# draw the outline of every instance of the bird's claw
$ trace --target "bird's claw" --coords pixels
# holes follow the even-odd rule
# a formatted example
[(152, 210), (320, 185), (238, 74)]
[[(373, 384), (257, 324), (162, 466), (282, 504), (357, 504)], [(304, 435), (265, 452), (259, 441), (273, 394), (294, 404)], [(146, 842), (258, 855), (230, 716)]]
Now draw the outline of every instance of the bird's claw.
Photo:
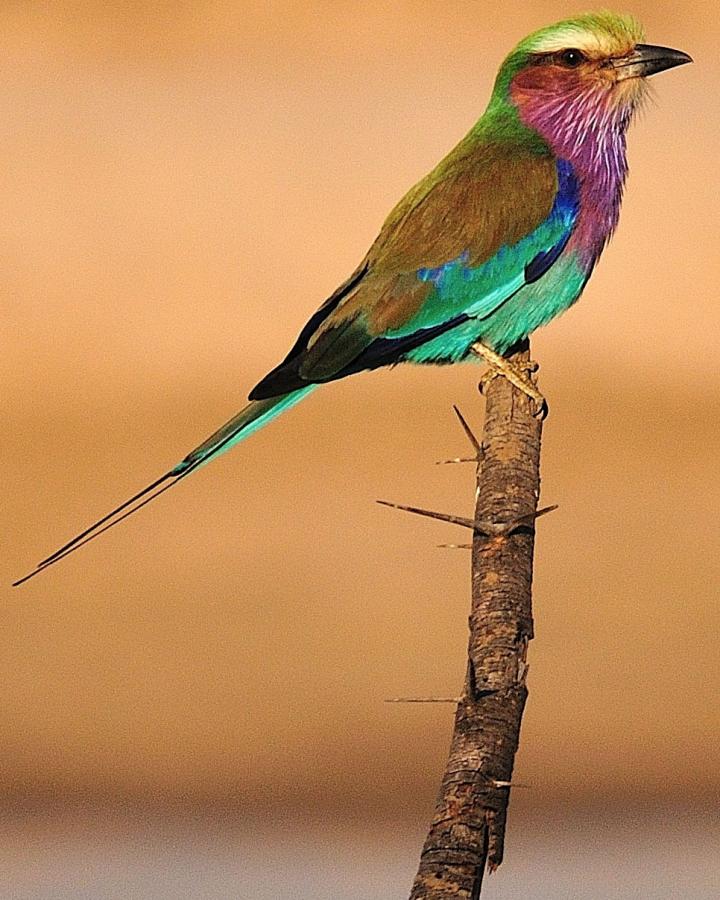
[(488, 365), (488, 369), (482, 374), (478, 387), (481, 393), (485, 394), (490, 383), (498, 376), (502, 376), (528, 397), (531, 403), (531, 412), (533, 416), (541, 421), (545, 419), (548, 413), (548, 405), (544, 397), (537, 388), (532, 379), (532, 375), (539, 370), (539, 365), (536, 361), (528, 359), (512, 362), (481, 345), (477, 344), (473, 347), (475, 354), (483, 356)]
[(531, 402), (534, 406), (532, 413), (533, 417), (543, 422), (549, 413), (549, 407), (545, 398), (541, 395), (539, 395), (539, 400), (532, 397), (530, 397)]
[(480, 393), (484, 395), (493, 380), (502, 374), (499, 370), (490, 366), (481, 374), (478, 386)]
[(519, 384), (513, 380), (511, 383), (526, 395), (529, 400), (531, 409), (530, 410), (532, 416), (540, 421), (544, 421), (549, 412), (549, 408), (546, 399), (528, 379), (527, 386)]
[[(505, 375), (505, 371), (497, 366), (492, 362), (488, 362), (488, 369), (481, 375), (478, 387), (483, 394), (489, 385), (496, 377)], [(511, 368), (520, 375), (527, 374), (528, 376), (535, 374), (540, 368), (539, 363), (533, 360), (521, 360), (512, 364), (508, 364), (508, 368)], [(538, 391), (532, 394), (525, 391), (530, 397), (541, 396)], [(529, 376), (526, 380), (524, 377), (522, 380), (530, 384)]]

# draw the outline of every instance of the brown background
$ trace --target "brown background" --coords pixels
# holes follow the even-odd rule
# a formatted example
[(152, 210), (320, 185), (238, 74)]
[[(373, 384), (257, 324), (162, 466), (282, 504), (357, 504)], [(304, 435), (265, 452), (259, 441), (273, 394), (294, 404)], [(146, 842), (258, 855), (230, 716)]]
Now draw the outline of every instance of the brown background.
[[(79, 896), (70, 851), (49, 862), (64, 840), (86, 851), (103, 834), (119, 868), (87, 896), (110, 896), (131, 870), (119, 833), (146, 836), (202, 820), (191, 835), (253, 833), (228, 841), (228, 858), (245, 860), (227, 884), (197, 880), (209, 854), (185, 850), (136, 896), (190, 896), (171, 880), (185, 866), (202, 897), (247, 896), (266, 896), (401, 897), (445, 761), (452, 709), (388, 706), (386, 696), (455, 694), (462, 681), (469, 560), (435, 545), (461, 536), (452, 529), (375, 506), (378, 497), (466, 514), (472, 507), (472, 471), (433, 464), (466, 449), (450, 409), (455, 402), (480, 426), (477, 370), (397, 369), (329, 385), (278, 422), (91, 547), (17, 591), (6, 585), (67, 537), (163, 471), (241, 406), (248, 389), (284, 354), (308, 315), (357, 264), (393, 202), (463, 135), (485, 106), (495, 68), (524, 33), (579, 9), (557, 2), (217, 3), (3, 3), (0, 64), (0, 285), (6, 341), (0, 363), (4, 404), (1, 641), (3, 802), (16, 896)], [(720, 400), (717, 226), (718, 39), (715, 3), (633, 3), (651, 41), (684, 48), (697, 64), (654, 79), (656, 98), (630, 135), (631, 176), (619, 232), (579, 305), (533, 341), (551, 411), (543, 452), (544, 501), (561, 507), (539, 527), (529, 704), (516, 774), (532, 788), (515, 796), (512, 836), (528, 871), (509, 865), (494, 884), (519, 885), (549, 863), (541, 841), (565, 833), (548, 896), (561, 896), (558, 871), (595, 871), (593, 849), (616, 837), (618, 820), (649, 849), (647, 883), (635, 893), (599, 868), (593, 897), (705, 896), (697, 886), (678, 894), (656, 866), (668, 853), (714, 880), (712, 819), (720, 785), (717, 628)], [(335, 850), (302, 880), (297, 864), (330, 840)], [(290, 835), (319, 835), (286, 856), (276, 848)], [(370, 875), (363, 863), (366, 845), (379, 861)], [(339, 876), (357, 867), (357, 892)], [(617, 864), (638, 871), (619, 848)]]

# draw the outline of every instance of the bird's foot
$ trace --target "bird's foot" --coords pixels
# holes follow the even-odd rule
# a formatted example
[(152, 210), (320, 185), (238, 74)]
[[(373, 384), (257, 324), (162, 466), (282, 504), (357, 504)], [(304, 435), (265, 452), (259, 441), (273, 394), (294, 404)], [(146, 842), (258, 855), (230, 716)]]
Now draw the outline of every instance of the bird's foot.
[(479, 390), (484, 393), (493, 379), (499, 376), (503, 376), (513, 385), (528, 396), (534, 405), (533, 414), (536, 418), (544, 419), (548, 411), (547, 402), (534, 383), (531, 376), (538, 370), (539, 364), (532, 360), (525, 360), (515, 364), (479, 341), (472, 345), (471, 350), (475, 355), (482, 357), (489, 367), (480, 379)]

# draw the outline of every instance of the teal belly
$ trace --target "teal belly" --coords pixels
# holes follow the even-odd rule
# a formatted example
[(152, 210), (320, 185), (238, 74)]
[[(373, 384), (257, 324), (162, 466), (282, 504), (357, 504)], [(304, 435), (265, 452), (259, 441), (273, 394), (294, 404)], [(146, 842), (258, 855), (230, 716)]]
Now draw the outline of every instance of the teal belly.
[(467, 358), (472, 344), (479, 340), (501, 354), (569, 308), (579, 297), (587, 279), (587, 274), (579, 265), (574, 254), (568, 253), (562, 256), (542, 278), (532, 284), (526, 285), (483, 317), (473, 318), (416, 348), (407, 354), (406, 361), (418, 363), (452, 363)]

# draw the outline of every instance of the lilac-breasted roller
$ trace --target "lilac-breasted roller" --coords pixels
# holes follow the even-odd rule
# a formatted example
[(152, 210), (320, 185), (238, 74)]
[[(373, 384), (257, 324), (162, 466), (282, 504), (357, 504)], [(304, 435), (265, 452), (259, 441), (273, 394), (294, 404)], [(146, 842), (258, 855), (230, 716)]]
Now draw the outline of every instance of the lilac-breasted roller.
[(68, 555), (281, 414), (321, 384), (355, 373), (399, 363), (453, 363), (482, 357), (542, 406), (543, 401), (526, 373), (511, 365), (504, 355), (537, 328), (561, 313), (578, 299), (617, 223), (626, 174), (626, 130), (645, 93), (647, 76), (692, 61), (684, 52), (643, 43), (643, 31), (632, 18), (599, 12), (570, 19), (535, 32), (521, 42), (502, 63), (486, 112), (452, 151), (395, 206), (357, 270), (313, 313), (284, 360), (252, 389), (248, 405), (165, 474), (42, 561), (21, 583)]

